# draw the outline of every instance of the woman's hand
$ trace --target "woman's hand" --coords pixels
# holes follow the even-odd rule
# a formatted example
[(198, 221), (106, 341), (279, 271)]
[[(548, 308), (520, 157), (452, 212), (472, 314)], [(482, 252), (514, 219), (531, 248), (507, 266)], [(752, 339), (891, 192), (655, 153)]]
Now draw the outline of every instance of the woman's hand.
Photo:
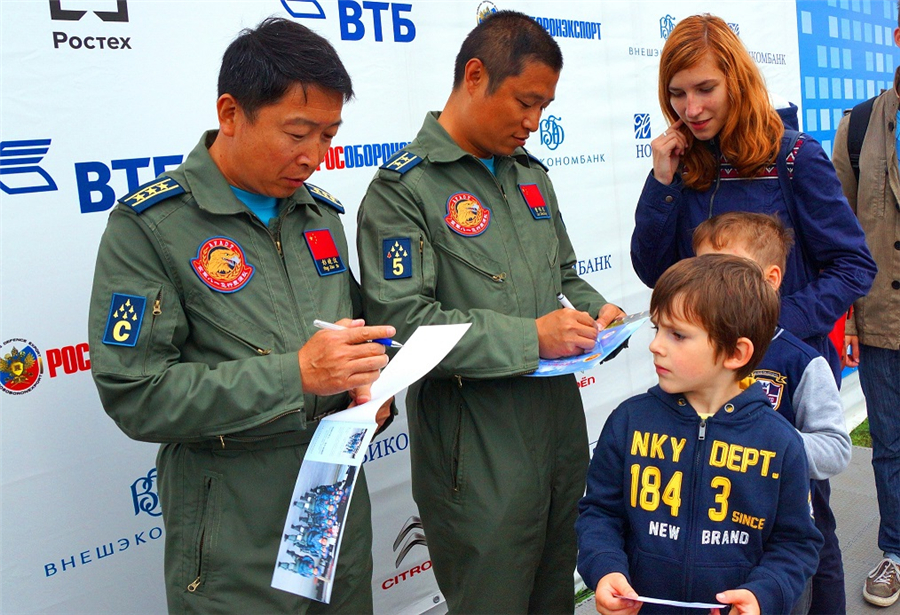
[(680, 118), (659, 136), (651, 142), (654, 178), (664, 185), (670, 185), (680, 164), (681, 158), (687, 147), (687, 140), (684, 134), (678, 129), (684, 124)]

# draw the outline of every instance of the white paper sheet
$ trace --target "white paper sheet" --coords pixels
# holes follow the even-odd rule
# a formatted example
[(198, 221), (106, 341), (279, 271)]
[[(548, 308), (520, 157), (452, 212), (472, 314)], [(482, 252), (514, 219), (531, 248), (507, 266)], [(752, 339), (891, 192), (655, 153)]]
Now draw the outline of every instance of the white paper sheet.
[(328, 417), (324, 420), (334, 420), (356, 422), (373, 420), (376, 412), (386, 400), (423, 377), (441, 361), (459, 341), (471, 325), (465, 324), (420, 326), (404, 344), (402, 349), (393, 357), (371, 388), (372, 399), (366, 403)]
[(298, 475), (283, 529), (283, 538), (276, 561), (271, 585), (276, 588), (326, 603), (330, 601), (346, 516), (355, 486), (357, 475), (369, 443), (377, 429), (376, 416), (378, 410), (387, 400), (425, 375), (447, 355), (469, 328), (471, 324), (420, 326), (389, 363), (371, 389), (372, 398), (369, 402), (326, 417), (320, 422), (309, 445)]
[[(639, 596), (636, 598), (628, 598), (630, 599), (650, 603), (677, 607), (686, 608), (709, 609), (719, 609), (728, 608), (728, 605), (724, 605), (715, 603), (686, 602), (673, 600), (646, 597), (644, 596)], [(617, 598), (625, 598), (624, 596), (614, 595)]]

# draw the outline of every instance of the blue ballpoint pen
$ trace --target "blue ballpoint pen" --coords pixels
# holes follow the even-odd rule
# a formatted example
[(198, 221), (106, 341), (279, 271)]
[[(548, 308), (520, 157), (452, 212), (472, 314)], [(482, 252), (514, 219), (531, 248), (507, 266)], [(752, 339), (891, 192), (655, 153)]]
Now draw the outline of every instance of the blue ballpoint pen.
[[(347, 329), (347, 327), (316, 319), (312, 322), (316, 328), (330, 330), (342, 330)], [(391, 339), (387, 338), (376, 338), (368, 341), (393, 348), (402, 348), (402, 344)]]

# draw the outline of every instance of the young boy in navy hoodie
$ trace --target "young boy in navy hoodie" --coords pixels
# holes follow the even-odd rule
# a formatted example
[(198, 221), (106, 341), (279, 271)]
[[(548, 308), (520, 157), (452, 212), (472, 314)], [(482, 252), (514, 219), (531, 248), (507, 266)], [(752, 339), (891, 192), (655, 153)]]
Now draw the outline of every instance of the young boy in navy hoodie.
[(807, 459), (798, 431), (772, 409), (762, 385), (747, 378), (765, 353), (778, 320), (779, 298), (754, 262), (737, 256), (714, 254), (679, 261), (663, 274), (652, 293), (650, 312), (657, 332), (650, 346), (660, 384), (620, 405), (607, 419), (594, 452), (576, 526), (579, 540), (578, 571), (594, 592), (599, 613), (697, 613), (693, 610), (639, 601), (638, 597), (732, 605), (732, 614), (789, 613), (816, 569), (822, 538), (810, 515)]
[[(842, 615), (847, 612), (841, 552), (836, 532), (836, 521), (830, 506), (830, 485), (828, 479), (846, 469), (851, 457), (852, 444), (847, 430), (840, 394), (827, 360), (813, 348), (783, 328), (777, 326), (768, 350), (753, 375), (764, 387), (774, 408), (798, 429), (804, 442), (812, 485), (812, 501), (815, 523), (826, 541), (820, 553), (819, 567), (812, 581), (812, 592), (809, 612), (818, 615)], [(702, 222), (693, 233), (693, 247), (695, 254), (722, 253), (751, 258), (762, 268), (766, 278), (776, 291), (780, 288), (788, 253), (793, 242), (792, 236), (776, 216), (737, 211), (719, 215)]]

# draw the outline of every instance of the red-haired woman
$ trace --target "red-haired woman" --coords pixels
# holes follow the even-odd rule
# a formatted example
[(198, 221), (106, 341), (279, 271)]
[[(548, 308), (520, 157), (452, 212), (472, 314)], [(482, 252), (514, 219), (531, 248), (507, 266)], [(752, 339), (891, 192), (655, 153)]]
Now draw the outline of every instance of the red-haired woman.
[[(693, 255), (691, 240), (693, 231), (703, 220), (724, 212), (735, 210), (778, 214), (786, 225), (794, 229), (795, 243), (787, 262), (782, 288), (780, 325), (814, 347), (829, 360), (839, 383), (840, 359), (827, 337), (836, 320), (870, 288), (876, 271), (861, 228), (843, 195), (833, 165), (818, 142), (806, 134), (786, 131), (781, 115), (771, 105), (763, 78), (743, 44), (720, 17), (698, 14), (683, 20), (672, 30), (660, 57), (659, 101), (670, 127), (652, 142), (653, 170), (646, 182), (636, 210), (636, 224), (631, 245), (632, 264), (642, 281), (652, 287), (664, 270), (677, 261)], [(812, 613), (845, 613), (844, 581), (840, 553), (828, 500), (828, 481), (815, 481), (814, 498), (817, 525), (826, 537), (812, 591)]]
[(735, 210), (778, 214), (788, 227), (794, 228), (795, 245), (788, 259), (783, 286), (780, 325), (813, 346), (827, 359), (840, 383), (840, 358), (827, 337), (834, 324), (856, 299), (867, 294), (877, 269), (865, 243), (863, 231), (845, 199), (832, 164), (818, 142), (802, 132), (786, 158), (792, 177), (783, 190), (775, 166), (785, 133), (783, 121), (770, 102), (763, 77), (741, 41), (721, 18), (706, 14), (687, 17), (675, 26), (661, 52), (659, 79), (659, 102), (670, 127), (652, 142), (653, 170), (646, 182), (636, 210), (636, 224), (631, 244), (632, 263), (640, 279), (651, 288), (664, 270), (677, 261), (693, 255), (690, 236), (699, 223), (719, 213)]

